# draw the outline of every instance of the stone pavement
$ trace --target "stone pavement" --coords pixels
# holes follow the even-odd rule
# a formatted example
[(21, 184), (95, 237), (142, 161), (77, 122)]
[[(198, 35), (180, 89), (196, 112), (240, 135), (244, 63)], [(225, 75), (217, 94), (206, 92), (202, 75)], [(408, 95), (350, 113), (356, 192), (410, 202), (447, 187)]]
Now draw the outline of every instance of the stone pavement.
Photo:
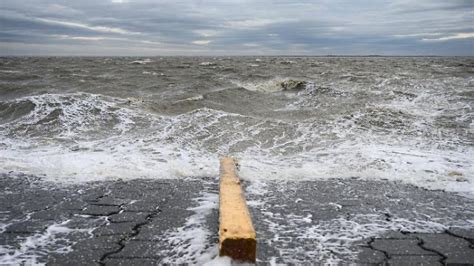
[[(15, 177), (0, 176), (0, 264), (45, 263), (52, 265), (149, 265), (183, 263), (202, 264), (217, 257), (218, 207), (218, 180), (214, 178), (157, 180), (136, 180), (100, 182), (83, 184), (61, 185), (44, 182), (40, 178), (28, 176)], [(247, 197), (257, 232), (258, 242), (258, 264), (311, 262), (406, 265), (474, 264), (474, 201), (451, 193), (426, 190), (393, 182), (331, 179), (333, 180), (290, 182), (262, 181), (244, 182)]]
[[(162, 262), (180, 262), (198, 263), (199, 252), (216, 251), (217, 234), (198, 234), (204, 232), (216, 232), (218, 227), (217, 198), (217, 182), (208, 180), (161, 180), (157, 181), (143, 180), (120, 181), (100, 183), (90, 183), (86, 185), (59, 186), (40, 182), (37, 178), (27, 177), (12, 179), (4, 177), (0, 181), (0, 186), (3, 192), (0, 196), (1, 223), (3, 223), (0, 240), (0, 264), (37, 263), (46, 263), (50, 265), (63, 265), (67, 264), (80, 265), (125, 265), (154, 264)], [(183, 247), (189, 244), (192, 235), (182, 237), (173, 234), (175, 230), (189, 231), (203, 238), (196, 245), (196, 250)], [(210, 205), (204, 217), (197, 215), (191, 208), (204, 199)], [(188, 217), (194, 217), (196, 225), (186, 224)], [(202, 193), (207, 193), (207, 199), (202, 197)], [(179, 246), (174, 250), (173, 245)]]
[(324, 181), (279, 182), (257, 182), (247, 183), (247, 195), (259, 239), (258, 256), (261, 261), (270, 261), (278, 263), (294, 263), (315, 262), (373, 264), (403, 265), (474, 264), (474, 200), (441, 191), (430, 191), (394, 182), (347, 180), (332, 179)]

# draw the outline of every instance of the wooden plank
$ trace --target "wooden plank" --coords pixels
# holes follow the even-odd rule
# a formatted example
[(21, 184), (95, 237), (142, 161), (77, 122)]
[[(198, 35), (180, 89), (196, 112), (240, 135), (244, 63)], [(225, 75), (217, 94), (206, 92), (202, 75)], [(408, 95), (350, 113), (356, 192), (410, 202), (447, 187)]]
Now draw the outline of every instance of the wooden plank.
[(225, 157), (220, 160), (220, 205), (219, 209), (220, 213), (219, 222), (219, 252), (220, 256), (228, 256), (235, 260), (245, 262), (255, 262), (256, 258), (256, 234), (240, 184), (240, 180), (237, 174), (236, 164), (233, 158)]

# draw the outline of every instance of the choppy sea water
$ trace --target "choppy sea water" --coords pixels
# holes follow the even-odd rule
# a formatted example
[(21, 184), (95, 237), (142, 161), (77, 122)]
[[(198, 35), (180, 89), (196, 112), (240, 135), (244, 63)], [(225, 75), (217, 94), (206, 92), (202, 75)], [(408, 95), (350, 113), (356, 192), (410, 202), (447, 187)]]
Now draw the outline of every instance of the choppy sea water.
[(472, 110), (474, 97), (474, 58), (300, 57), (249, 57), (79, 58), (0, 58), (0, 172), (41, 175), (50, 180), (65, 182), (136, 178), (162, 178), (212, 176), (218, 175), (218, 156), (233, 155), (241, 160), (241, 176), (246, 179), (315, 179), (341, 177), (398, 180), (428, 188), (474, 193), (474, 127)]

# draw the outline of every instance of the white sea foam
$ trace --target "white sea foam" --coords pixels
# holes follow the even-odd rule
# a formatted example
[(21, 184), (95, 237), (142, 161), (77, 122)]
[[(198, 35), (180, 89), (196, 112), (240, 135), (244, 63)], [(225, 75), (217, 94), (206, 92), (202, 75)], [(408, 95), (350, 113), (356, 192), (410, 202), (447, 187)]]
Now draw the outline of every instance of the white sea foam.
[(10, 74), (15, 73), (19, 73), (22, 71), (16, 70), (0, 70), (0, 73), (6, 73)]
[[(123, 108), (119, 108), (120, 101), (114, 98), (102, 96), (94, 94), (80, 93), (73, 93), (71, 94), (45, 94), (37, 96), (31, 96), (18, 99), (14, 101), (20, 103), (29, 101), (35, 106), (33, 111), (23, 117), (18, 118), (6, 125), (0, 125), (0, 129), (2, 129), (4, 134), (19, 134), (31, 132), (34, 135), (40, 135), (49, 131), (56, 133), (62, 138), (71, 138), (78, 135), (85, 136), (89, 133), (104, 131), (111, 125), (118, 125), (126, 129), (130, 127), (132, 113)], [(12, 132), (15, 128), (17, 132)]]
[[(298, 246), (298, 242), (305, 243), (304, 257), (330, 264), (339, 263), (342, 257), (346, 261), (355, 261), (359, 250), (355, 250), (353, 246), (355, 242), (374, 237), (380, 236), (387, 232), (400, 230), (408, 232), (429, 233), (439, 233), (444, 231), (447, 227), (438, 223), (419, 220), (395, 219), (391, 221), (387, 221), (379, 215), (357, 215), (349, 220), (345, 218), (339, 218), (326, 221), (308, 221), (307, 217), (295, 215), (287, 215), (283, 222), (274, 217), (268, 217), (265, 221), (270, 227), (272, 232), (281, 232), (275, 235), (274, 241), (278, 243), (285, 243), (285, 234), (291, 232), (297, 236), (292, 244)], [(297, 258), (300, 251), (296, 248), (289, 248), (279, 247), (281, 258), (288, 262)]]
[[(375, 111), (390, 114), (407, 113), (423, 122), (406, 124), (406, 132), (422, 132), (422, 135), (400, 136), (397, 131), (379, 133), (361, 128), (360, 123), (372, 122), (371, 113), (356, 112), (350, 120), (341, 119), (319, 126), (317, 121), (305, 120), (297, 122), (272, 119), (266, 120), (204, 108), (175, 116), (161, 116), (140, 109), (140, 105), (128, 104), (127, 100), (85, 93), (61, 94), (49, 94), (22, 98), (15, 101), (30, 101), (36, 105), (32, 112), (0, 126), (0, 172), (13, 175), (17, 172), (44, 176), (48, 180), (63, 182), (80, 182), (97, 180), (141, 178), (168, 178), (218, 176), (218, 156), (231, 155), (240, 157), (242, 167), (241, 176), (246, 179), (288, 179), (295, 180), (357, 177), (369, 179), (382, 179), (397, 180), (432, 189), (443, 189), (474, 195), (474, 149), (467, 145), (457, 145), (464, 140), (454, 138), (435, 140), (425, 134), (434, 134), (430, 126), (433, 112), (417, 107), (410, 101), (397, 100), (388, 104), (372, 107)], [(44, 123), (54, 114), (55, 110), (60, 110), (53, 120), (54, 124)], [(198, 96), (186, 99), (186, 101), (194, 101), (202, 99)], [(457, 110), (463, 107), (451, 104), (451, 108)], [(438, 104), (447, 105), (439, 99)]]
[[(163, 238), (165, 242), (169, 244), (170, 250), (161, 251), (165, 257), (162, 263), (171, 264), (196, 264), (201, 265), (205, 263), (210, 263), (210, 265), (215, 265), (221, 263), (229, 263), (228, 259), (218, 259), (218, 245), (210, 240), (215, 233), (210, 231), (206, 224), (206, 218), (212, 211), (218, 207), (218, 195), (214, 193), (203, 192), (200, 197), (193, 200), (199, 205), (187, 209), (193, 212), (187, 219), (183, 227), (173, 229), (165, 233)], [(169, 253), (173, 254), (170, 256), (166, 256)]]
[[(80, 93), (65, 95), (47, 95), (29, 97), (16, 101), (30, 100), (36, 105), (34, 111), (7, 124), (0, 125), (3, 134), (0, 135), (0, 142), (4, 148), (0, 149), (0, 172), (6, 173), (17, 172), (45, 176), (45, 179), (62, 182), (80, 182), (124, 178), (172, 178), (216, 175), (218, 166), (214, 166), (215, 155), (202, 156), (201, 152), (191, 149), (185, 149), (172, 143), (164, 143), (164, 139), (168, 138), (166, 127), (173, 126), (174, 119), (153, 116), (122, 107), (128, 101)], [(62, 111), (55, 119), (57, 123), (53, 129), (41, 122), (56, 110)], [(140, 136), (132, 136), (138, 125), (140, 128)], [(150, 131), (143, 132), (143, 125), (151, 125)], [(22, 134), (28, 134), (33, 131), (28, 137), (22, 138)], [(18, 135), (12, 139), (11, 135)]]
[(155, 76), (160, 75), (156, 72), (143, 71), (142, 74), (147, 75), (151, 75)]
[(141, 60), (136, 60), (129, 63), (132, 64), (139, 64), (143, 65), (146, 64), (151, 63), (154, 61), (148, 58), (145, 59)]
[(238, 265), (237, 263), (233, 262), (231, 258), (226, 256), (217, 256), (211, 260), (204, 263), (203, 265), (206, 266), (225, 266)]
[(196, 96), (190, 97), (185, 99), (176, 101), (175, 103), (183, 102), (198, 101), (203, 100), (204, 98), (204, 96), (202, 95), (198, 95)]
[[(241, 177), (250, 180), (257, 178), (279, 179), (286, 180), (303, 180), (337, 178), (356, 177), (367, 179), (379, 179), (396, 180), (426, 188), (460, 192), (474, 195), (474, 158), (474, 149), (446, 151), (441, 152), (435, 149), (429, 150), (422, 150), (408, 146), (400, 146), (384, 144), (343, 143), (332, 147), (331, 152), (324, 149), (301, 153), (295, 156), (279, 156), (266, 159), (261, 156), (241, 156)], [(458, 173), (464, 177), (465, 182), (459, 182), (459, 178), (451, 173)]]
[(205, 66), (214, 66), (217, 64), (215, 62), (205, 61), (206, 62), (202, 62), (198, 65)]
[[(100, 141), (96, 142), (82, 143), (78, 151), (72, 151), (60, 146), (43, 146), (37, 149), (23, 150), (19, 149), (0, 150), (0, 172), (13, 174), (9, 171), (21, 172), (26, 174), (39, 175), (50, 181), (70, 183), (103, 180), (145, 178), (172, 178), (210, 176), (218, 174), (218, 166), (214, 165), (217, 158), (202, 157), (199, 153), (194, 155), (185, 150), (178, 150), (171, 146), (158, 145), (150, 153), (142, 150), (143, 144), (110, 141), (106, 143)], [(94, 147), (101, 147), (95, 151)]]
[[(298, 214), (292, 212), (287, 205), (276, 205), (270, 201), (279, 200), (264, 180), (250, 180), (246, 191), (246, 196), (251, 199), (248, 204), (259, 214), (260, 233), (268, 245), (278, 250), (278, 258), (268, 258), (273, 265), (278, 259), (290, 264), (299, 264), (309, 260), (327, 264), (337, 264), (347, 261), (356, 261), (359, 250), (356, 244), (373, 237), (379, 237), (389, 232), (440, 233), (451, 227), (471, 229), (474, 224), (474, 220), (456, 220), (449, 216), (440, 218), (432, 217), (427, 218), (423, 214), (411, 213), (414, 217), (408, 218), (394, 216), (389, 219), (383, 214), (353, 214), (349, 216), (344, 214), (332, 219), (313, 219), (312, 214), (307, 212), (302, 208), (298, 210)], [(329, 202), (319, 202), (322, 204), (340, 209), (340, 205)]]
[(270, 93), (278, 92), (283, 90), (282, 84), (291, 80), (290, 78), (274, 77), (276, 78), (266, 80), (264, 81), (246, 81), (234, 80), (230, 80), (231, 83), (239, 87), (241, 87), (251, 91), (263, 92)]
[(73, 229), (66, 226), (71, 221), (67, 220), (62, 222), (49, 225), (44, 231), (27, 237), (23, 240), (15, 247), (4, 245), (0, 245), (0, 265), (39, 265), (43, 264), (38, 261), (38, 257), (43, 257), (51, 253), (66, 253), (71, 251), (72, 243), (67, 236), (73, 234), (91, 235), (93, 229)]

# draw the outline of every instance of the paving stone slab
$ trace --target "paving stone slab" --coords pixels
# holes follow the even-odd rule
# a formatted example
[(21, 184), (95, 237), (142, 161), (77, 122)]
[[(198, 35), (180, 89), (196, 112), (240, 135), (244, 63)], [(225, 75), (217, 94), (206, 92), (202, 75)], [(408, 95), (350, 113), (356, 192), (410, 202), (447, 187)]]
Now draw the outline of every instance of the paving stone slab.
[(59, 210), (55, 208), (50, 208), (52, 209), (38, 211), (32, 214), (30, 218), (34, 220), (50, 221), (59, 220), (63, 220), (68, 214), (61, 210)]
[(161, 257), (159, 253), (163, 250), (163, 244), (159, 242), (143, 241), (129, 241), (125, 243), (124, 248), (119, 252), (110, 256), (110, 258), (144, 258), (153, 259), (156, 261), (160, 260)]
[(122, 223), (111, 223), (107, 225), (102, 226), (98, 228), (93, 231), (93, 234), (97, 236), (120, 235), (129, 235), (133, 233), (133, 229), (138, 224), (135, 222), (126, 222)]
[(66, 211), (81, 211), (89, 204), (79, 199), (72, 200), (68, 199), (67, 201), (62, 202), (60, 208)]
[(56, 265), (60, 266), (67, 265), (76, 265), (83, 266), (96, 265), (100, 265), (100, 259), (104, 254), (104, 250), (89, 250), (86, 252), (71, 252), (66, 255), (60, 254), (53, 254), (47, 257), (47, 265)]
[(379, 238), (396, 239), (411, 239), (415, 240), (417, 239), (417, 235), (407, 233), (409, 234), (402, 233), (398, 231), (390, 231), (385, 233)]
[(416, 265), (420, 265), (420, 266), (424, 265), (429, 266), (433, 265), (434, 266), (438, 265), (440, 266), (444, 264), (441, 261), (442, 257), (438, 256), (428, 256), (424, 255), (418, 256), (419, 255), (411, 256), (404, 256), (394, 255), (390, 257), (390, 258), (387, 262), (388, 265), (392, 266), (399, 266)]
[(375, 249), (380, 250), (386, 252), (389, 256), (396, 255), (436, 255), (436, 253), (424, 249), (419, 246), (420, 241), (415, 239), (375, 239), (371, 245)]
[(142, 200), (137, 200), (122, 206), (122, 210), (129, 212), (153, 212), (161, 208), (159, 207), (165, 205), (165, 201), (162, 199), (153, 200), (149, 199), (140, 199)]
[(471, 243), (474, 243), (474, 228), (470, 230), (465, 228), (459, 228), (453, 227), (448, 230), (449, 232), (450, 233), (463, 238), (467, 239), (471, 241)]
[(111, 196), (107, 196), (101, 198), (96, 201), (92, 202), (91, 205), (108, 206), (119, 206), (127, 203), (130, 202), (130, 199), (118, 198)]
[(157, 214), (155, 218), (151, 220), (146, 224), (141, 227), (138, 234), (132, 238), (133, 240), (154, 241), (160, 240), (165, 232), (173, 229), (178, 228), (183, 226), (185, 222), (187, 217), (192, 214), (192, 212), (182, 207), (170, 207), (161, 212)]
[(97, 228), (106, 224), (107, 222), (106, 217), (104, 216), (92, 216), (80, 214), (73, 213), (69, 218), (67, 225), (68, 228), (75, 229), (92, 229)]
[(162, 227), (146, 225), (141, 227), (139, 233), (136, 235), (130, 238), (130, 240), (137, 241), (160, 241), (168, 228), (166, 227)]
[(387, 259), (384, 253), (380, 251), (376, 250), (366, 247), (362, 247), (361, 249), (360, 247), (360, 252), (358, 255), (357, 263), (364, 264), (379, 264), (383, 263)]
[(469, 247), (470, 243), (464, 239), (447, 234), (417, 234), (418, 237), (423, 240), (423, 247), (429, 249), (434, 250), (444, 255), (446, 258), (445, 262), (449, 264), (474, 264), (474, 249)]
[(154, 266), (159, 265), (159, 263), (156, 259), (152, 259), (132, 258), (109, 258), (104, 261), (104, 262), (106, 266), (116, 266), (114, 265), (123, 266)]
[(113, 223), (131, 222), (140, 223), (144, 222), (147, 220), (147, 216), (150, 215), (150, 212), (133, 212), (123, 211), (123, 212), (109, 216), (108, 219)]
[(118, 243), (122, 240), (122, 236), (118, 235), (109, 235), (107, 236), (94, 236), (88, 239), (84, 239), (76, 244), (72, 247), (75, 252), (86, 252), (89, 250), (106, 250), (110, 251), (112, 250), (116, 250), (120, 248), (120, 244)]
[(32, 234), (40, 232), (46, 229), (49, 224), (51, 224), (51, 221), (33, 220), (29, 220), (25, 221), (14, 223), (6, 227), (6, 229), (4, 233), (23, 234)]
[(83, 209), (81, 213), (86, 215), (99, 216), (106, 216), (114, 214), (119, 212), (120, 210), (121, 209), (117, 206), (101, 206), (93, 205), (89, 205), (84, 209)]
[(74, 265), (99, 265), (103, 257), (107, 254), (112, 253), (120, 249), (121, 247), (119, 243), (122, 239), (122, 235), (112, 235), (110, 236), (96, 236), (89, 238), (85, 238), (79, 239), (77, 243), (72, 246), (72, 252), (64, 254), (51, 254), (48, 259), (48, 264), (55, 265), (67, 265), (72, 263)]

